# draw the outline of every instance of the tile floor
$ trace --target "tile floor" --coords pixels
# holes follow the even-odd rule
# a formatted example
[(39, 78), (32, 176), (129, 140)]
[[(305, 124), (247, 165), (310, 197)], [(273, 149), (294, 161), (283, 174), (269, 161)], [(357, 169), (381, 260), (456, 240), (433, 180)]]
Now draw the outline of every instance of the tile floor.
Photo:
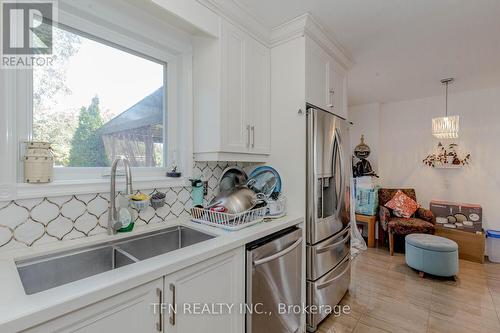
[(358, 256), (353, 263), (351, 288), (340, 304), (349, 305), (352, 310), (350, 314), (327, 318), (318, 329), (318, 333), (336, 333), (421, 332), (466, 333), (483, 332), (500, 332), (500, 264), (487, 263), (481, 264), (460, 260), (460, 270), (456, 281), (429, 277), (419, 278), (418, 273), (405, 265), (403, 253), (390, 257), (386, 248), (367, 250)]

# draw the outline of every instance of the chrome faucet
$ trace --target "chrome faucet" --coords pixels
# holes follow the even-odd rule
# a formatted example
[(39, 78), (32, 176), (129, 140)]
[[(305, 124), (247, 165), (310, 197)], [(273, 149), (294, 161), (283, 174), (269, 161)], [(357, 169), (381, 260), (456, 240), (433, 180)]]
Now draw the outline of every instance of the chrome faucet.
[(122, 227), (118, 220), (118, 212), (116, 208), (116, 176), (117, 166), (121, 160), (125, 168), (126, 182), (126, 186), (125, 195), (130, 195), (133, 193), (132, 184), (132, 177), (130, 165), (129, 160), (124, 156), (118, 156), (114, 161), (111, 168), (111, 175), (110, 196), (108, 214), (108, 234), (111, 235), (116, 234), (116, 231)]

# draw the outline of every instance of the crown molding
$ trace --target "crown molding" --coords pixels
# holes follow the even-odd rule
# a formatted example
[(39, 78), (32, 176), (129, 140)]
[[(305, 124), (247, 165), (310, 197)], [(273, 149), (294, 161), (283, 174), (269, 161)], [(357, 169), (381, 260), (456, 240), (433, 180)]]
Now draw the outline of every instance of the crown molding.
[(313, 40), (325, 49), (341, 63), (346, 69), (350, 69), (354, 64), (351, 54), (345, 49), (340, 44), (331, 33), (327, 32), (323, 26), (313, 18), (311, 14), (306, 13), (272, 29), (271, 36), (270, 46), (273, 47), (298, 37), (307, 36)]
[(352, 67), (354, 63), (351, 54), (338, 42), (333, 34), (329, 32), (317, 21), (313, 17), (310, 13), (306, 13), (272, 29), (268, 28), (249, 10), (238, 0), (195, 0), (211, 10), (221, 17), (248, 33), (254, 38), (269, 47), (273, 47), (287, 41), (298, 37), (307, 36), (313, 40), (329, 52), (340, 63), (348, 70)]
[(268, 28), (253, 15), (246, 7), (236, 0), (195, 0), (198, 2), (213, 11), (218, 15), (244, 31), (263, 44), (268, 47), (270, 46), (270, 41), (271, 29)]

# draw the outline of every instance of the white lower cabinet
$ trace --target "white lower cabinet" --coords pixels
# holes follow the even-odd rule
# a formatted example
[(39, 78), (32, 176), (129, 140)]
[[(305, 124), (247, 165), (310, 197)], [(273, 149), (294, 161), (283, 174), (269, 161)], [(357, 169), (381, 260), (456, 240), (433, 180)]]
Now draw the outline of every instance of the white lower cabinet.
[(172, 308), (168, 305), (177, 304), (177, 313), (166, 313), (164, 317), (165, 323), (165, 333), (204, 333), (208, 332), (227, 333), (244, 333), (244, 316), (240, 311), (240, 305), (245, 302), (244, 247), (206, 261), (165, 277), (165, 304), (167, 308)]
[[(109, 332), (132, 333), (164, 332), (169, 333), (198, 333), (206, 332), (229, 333), (244, 333), (244, 317), (239, 310), (245, 299), (245, 269), (244, 248), (241, 247), (153, 281), (49, 321), (25, 331), (31, 333), (62, 332), (100, 333)], [(171, 304), (177, 304), (176, 314), (168, 310), (174, 308)], [(232, 306), (230, 314), (227, 305)]]
[(161, 291), (163, 287), (163, 278), (161, 278), (83, 308), (25, 331), (30, 333), (63, 332), (95, 333), (112, 332), (129, 333), (145, 332), (156, 332), (161, 319), (159, 312), (155, 313), (153, 304), (159, 303), (159, 296), (158, 291)]

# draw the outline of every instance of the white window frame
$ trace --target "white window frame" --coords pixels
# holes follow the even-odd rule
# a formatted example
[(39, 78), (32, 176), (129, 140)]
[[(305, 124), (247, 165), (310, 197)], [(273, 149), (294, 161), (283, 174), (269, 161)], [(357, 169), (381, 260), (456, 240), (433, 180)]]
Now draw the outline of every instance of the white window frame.
[[(168, 76), (168, 62), (173, 58), (155, 50), (143, 45), (136, 45), (134, 50), (130, 49), (125, 46), (116, 44), (97, 36), (76, 29), (65, 25), (59, 22), (59, 28), (99, 43), (159, 64), (164, 66), (163, 79), (164, 94), (163, 115), (163, 124), (167, 125), (168, 121), (169, 105), (165, 103), (168, 98), (169, 94), (174, 93), (176, 88), (167, 89), (173, 84), (168, 82), (176, 79)], [(110, 176), (110, 167), (60, 167), (54, 169), (54, 177), (55, 181), (62, 181), (88, 179), (98, 179), (102, 177)], [(164, 125), (163, 131), (164, 143), (163, 156), (165, 165), (160, 167), (140, 167), (134, 168), (134, 172), (141, 176), (158, 176), (165, 175), (169, 161), (171, 162), (168, 150), (168, 133), (170, 129)], [(33, 106), (29, 105), (27, 111), (26, 127), (22, 129), (21, 136), (25, 136), (31, 140), (33, 137), (33, 125), (32, 121), (33, 117)], [(28, 90), (26, 93), (28, 101), (33, 101), (32, 72), (34, 71), (30, 70), (28, 80)], [(114, 35), (109, 37), (115, 39), (117, 35), (109, 32), (105, 35)], [(22, 182), (22, 169), (18, 181)], [(139, 52), (148, 52), (148, 55)], [(163, 59), (156, 58), (161, 56)]]
[[(135, 189), (147, 189), (178, 186), (185, 186), (192, 173), (193, 164), (192, 119), (192, 51), (190, 39), (183, 35), (178, 36), (174, 30), (159, 30), (157, 26), (147, 27), (149, 23), (135, 17), (119, 15), (111, 8), (102, 7), (97, 9), (101, 4), (96, 0), (91, 12), (81, 8), (66, 6), (65, 10), (59, 10), (57, 22), (83, 35), (83, 36), (125, 51), (166, 64), (164, 76), (166, 98), (164, 124), (164, 166), (153, 168), (146, 167), (132, 168)], [(1, 87), (4, 98), (3, 112), (0, 109), (0, 120), (5, 120), (7, 136), (2, 136), (0, 140), (5, 139), (5, 156), (11, 157), (0, 169), (0, 200), (45, 196), (105, 192), (109, 191), (109, 168), (82, 168), (76, 167), (54, 168), (54, 182), (49, 184), (24, 184), (22, 174), (23, 165), (21, 159), (24, 153), (22, 142), (32, 138), (32, 97), (33, 91), (32, 70), (2, 70)], [(165, 177), (174, 155), (183, 177), (177, 179)], [(128, 27), (122, 26), (125, 21)], [(169, 31), (173, 37), (168, 36)]]

